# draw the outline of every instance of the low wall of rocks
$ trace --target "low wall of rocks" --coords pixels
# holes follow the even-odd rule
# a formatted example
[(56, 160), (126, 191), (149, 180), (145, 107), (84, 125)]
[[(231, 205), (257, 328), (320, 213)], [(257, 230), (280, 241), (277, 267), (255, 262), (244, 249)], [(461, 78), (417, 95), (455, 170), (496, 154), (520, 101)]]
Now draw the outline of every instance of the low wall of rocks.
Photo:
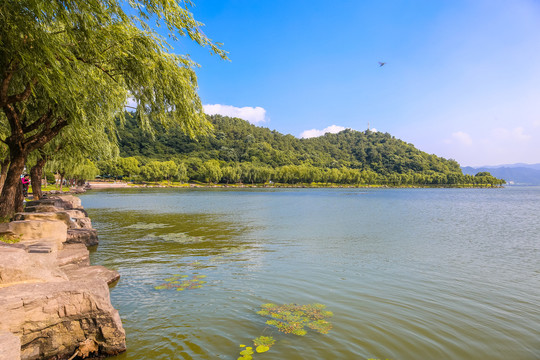
[[(126, 351), (125, 333), (117, 310), (113, 308), (110, 302), (109, 286), (115, 283), (120, 277), (118, 273), (101, 266), (90, 266), (88, 247), (98, 245), (98, 236), (81, 204), (80, 199), (72, 195), (62, 196), (51, 196), (39, 201), (31, 201), (26, 204), (25, 212), (16, 214), (12, 222), (0, 224), (0, 308), (2, 312), (0, 319), (0, 360), (67, 359), (101, 358)], [(11, 244), (13, 238), (20, 241)]]

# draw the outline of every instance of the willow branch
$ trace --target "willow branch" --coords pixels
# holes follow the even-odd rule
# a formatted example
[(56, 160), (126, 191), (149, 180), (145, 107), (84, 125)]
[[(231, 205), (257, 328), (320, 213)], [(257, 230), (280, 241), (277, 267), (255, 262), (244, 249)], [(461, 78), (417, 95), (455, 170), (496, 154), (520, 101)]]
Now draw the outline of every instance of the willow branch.
[(13, 60), (9, 62), (9, 63), (6, 71), (4, 72), (2, 82), (0, 86), (0, 106), (3, 106), (2, 107), (7, 104), (8, 93), (9, 85), (13, 76), (14, 72), (15, 69), (12, 68)]
[(31, 124), (23, 127), (23, 132), (27, 133), (37, 129), (42, 125), (49, 121), (49, 119), (51, 119), (53, 114), (52, 110), (49, 110), (48, 112), (44, 114), (38, 119)]
[(25, 90), (22, 92), (18, 94), (9, 96), (6, 100), (6, 104), (9, 104), (24, 101), (28, 99), (32, 92), (32, 88), (36, 85), (38, 81), (37, 78), (33, 78), (26, 86)]

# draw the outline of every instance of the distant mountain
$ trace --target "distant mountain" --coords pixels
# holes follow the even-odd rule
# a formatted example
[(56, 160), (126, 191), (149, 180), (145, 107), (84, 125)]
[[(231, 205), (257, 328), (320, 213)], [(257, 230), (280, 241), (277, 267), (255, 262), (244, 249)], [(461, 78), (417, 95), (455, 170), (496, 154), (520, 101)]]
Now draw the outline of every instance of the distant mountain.
[[(387, 133), (375, 132), (367, 130), (362, 132), (348, 129), (335, 134), (327, 133), (316, 138), (300, 139), (265, 128), (255, 126), (244, 120), (217, 115), (207, 116), (214, 128), (214, 135), (195, 140), (184, 135), (180, 128), (163, 129), (156, 131), (153, 137), (143, 132), (139, 126), (134, 114), (127, 114), (125, 124), (118, 129), (120, 154), (123, 158), (134, 157), (141, 166), (141, 174), (149, 179), (158, 176), (153, 167), (157, 167), (157, 162), (173, 161), (182, 166), (188, 179), (204, 182), (231, 182), (265, 183), (270, 180), (281, 183), (319, 183), (417, 185), (498, 185), (503, 181), (484, 174), (477, 176), (464, 176), (459, 165), (455, 160), (442, 158), (422, 151), (410, 144), (398, 139)], [(101, 168), (103, 174), (111, 174), (119, 168), (114, 164), (102, 163)]]
[(486, 171), (491, 173), (495, 177), (504, 179), (510, 185), (540, 185), (540, 164), (506, 164), (508, 165), (476, 167), (478, 168), (470, 167), (462, 167), (463, 174), (474, 175), (477, 173)]
[(519, 163), (516, 163), (512, 164), (506, 164), (491, 166), (483, 166), (480, 168), (487, 168), (491, 169), (498, 168), (525, 168), (537, 170), (540, 170), (540, 164), (533, 164)]

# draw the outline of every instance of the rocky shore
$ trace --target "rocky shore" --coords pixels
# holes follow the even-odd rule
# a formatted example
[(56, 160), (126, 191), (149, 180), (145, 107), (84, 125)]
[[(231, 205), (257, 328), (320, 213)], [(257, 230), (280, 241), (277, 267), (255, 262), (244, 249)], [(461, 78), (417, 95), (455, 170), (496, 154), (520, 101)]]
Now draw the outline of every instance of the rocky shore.
[(24, 213), (17, 214), (12, 222), (0, 224), (0, 308), (2, 312), (0, 319), (0, 360), (52, 359), (56, 360), (71, 359), (98, 358), (117, 354), (126, 350), (125, 334), (118, 312), (111, 306), (109, 287), (119, 279), (119, 273), (101, 266), (90, 266), (88, 247), (98, 245), (97, 231), (91, 227), (91, 221), (82, 207), (80, 199), (72, 195), (50, 196), (40, 201), (28, 201)]

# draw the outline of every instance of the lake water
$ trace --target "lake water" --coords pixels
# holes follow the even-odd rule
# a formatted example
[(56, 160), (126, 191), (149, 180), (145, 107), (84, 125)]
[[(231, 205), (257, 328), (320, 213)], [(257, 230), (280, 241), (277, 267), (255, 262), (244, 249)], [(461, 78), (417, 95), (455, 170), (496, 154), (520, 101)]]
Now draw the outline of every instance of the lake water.
[[(273, 336), (276, 342), (267, 353), (253, 354), (253, 359), (415, 359), (540, 359), (540, 187), (510, 187), (502, 189), (138, 189), (92, 191), (80, 197), (100, 235), (100, 246), (91, 255), (91, 262), (120, 271), (121, 279), (111, 291), (111, 302), (119, 310), (127, 335), (128, 351), (114, 359), (238, 359), (241, 344), (252, 346), (252, 339), (262, 335)], [(286, 304), (323, 304), (335, 315), (328, 319), (334, 327), (325, 335), (307, 328), (306, 336), (286, 334), (265, 323), (269, 319), (257, 314), (263, 303)], [(198, 276), (195, 281), (203, 280), (202, 286), (179, 291), (175, 288), (154, 289), (177, 279), (181, 282)]]

